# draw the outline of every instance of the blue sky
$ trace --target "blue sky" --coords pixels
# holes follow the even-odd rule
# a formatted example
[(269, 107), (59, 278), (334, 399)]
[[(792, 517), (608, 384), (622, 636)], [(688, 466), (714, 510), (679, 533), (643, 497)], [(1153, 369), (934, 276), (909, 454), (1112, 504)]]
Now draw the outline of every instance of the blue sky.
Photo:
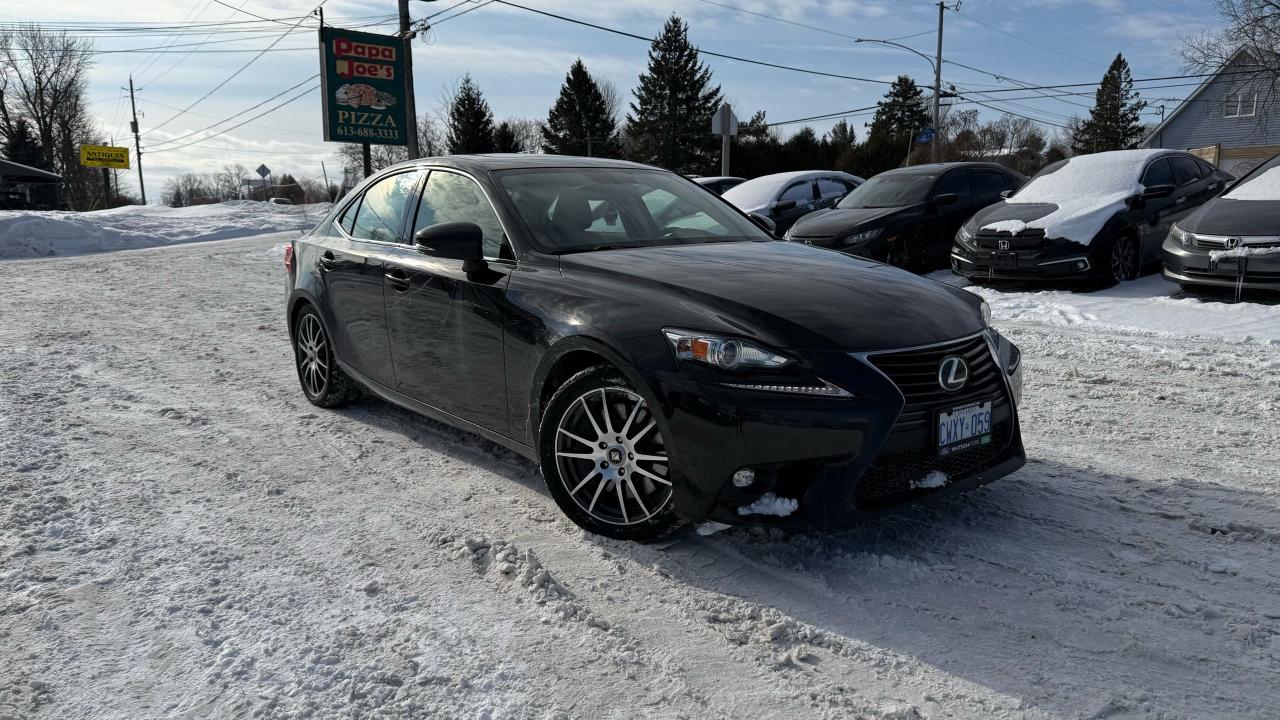
[[(655, 34), (672, 11), (689, 21), (692, 42), (708, 50), (842, 74), (887, 80), (904, 72), (929, 85), (932, 71), (926, 60), (896, 48), (853, 43), (843, 38), (754, 16), (721, 5), (773, 15), (857, 37), (894, 38), (932, 56), (937, 7), (921, 0), (520, 0), (522, 4), (645, 35)], [(965, 0), (959, 12), (946, 13), (945, 59), (1035, 84), (1097, 82), (1117, 51), (1127, 56), (1136, 78), (1181, 74), (1180, 34), (1218, 24), (1210, 3), (1199, 0), (1165, 0), (1158, 5), (1133, 0)], [(593, 74), (612, 81), (626, 100), (646, 62), (646, 43), (547, 18), (494, 3), (442, 24), (414, 49), (418, 111), (438, 110), (445, 89), (469, 70), (486, 95), (497, 117), (544, 117), (573, 58), (581, 56)], [(300, 82), (318, 71), (314, 32), (300, 32), (280, 40), (276, 47), (306, 49), (266, 54), (206, 101), (144, 137), (144, 164), (154, 196), (165, 178), (181, 172), (214, 170), (231, 161), (255, 168), (260, 163), (302, 177), (320, 177), (322, 159), (333, 169), (332, 147), (320, 141), (319, 91), (246, 126), (181, 151), (147, 153), (147, 144), (199, 130)], [(120, 89), (132, 71), (141, 88), (139, 104), (144, 131), (165, 121), (219, 83), (253, 56), (249, 53), (145, 54), (99, 54), (88, 95), (103, 126), (118, 136), (127, 132), (127, 104)], [(807, 75), (706, 57), (716, 80), (741, 117), (763, 108), (773, 122), (873, 105), (886, 89), (881, 85)], [(45, 0), (39, 3), (2, 3), (0, 21), (69, 22), (73, 21), (176, 22), (194, 15), (202, 22), (253, 19), (212, 0), (130, 0), (118, 3), (84, 0)], [(1001, 101), (1007, 109), (1057, 123), (1086, 111), (1092, 97)], [(329, 24), (396, 12), (392, 0), (329, 0), (324, 7)], [(273, 18), (303, 15), (319, 0), (226, 0), (245, 11)], [(945, 64), (943, 80), (973, 91), (1014, 86), (973, 70)], [(168, 40), (164, 36), (97, 39), (100, 50), (157, 46)], [(262, 48), (287, 27), (280, 25), (263, 39), (204, 46), (211, 49)], [(410, 3), (415, 18), (445, 9), (459, 0)], [(1154, 98), (1183, 98), (1195, 88), (1188, 86), (1157, 89), (1143, 95)], [(866, 116), (849, 118), (861, 135)], [(1003, 97), (1020, 98), (1036, 94), (1018, 92)], [(833, 120), (812, 124), (826, 130)], [(374, 31), (394, 31), (392, 23)]]

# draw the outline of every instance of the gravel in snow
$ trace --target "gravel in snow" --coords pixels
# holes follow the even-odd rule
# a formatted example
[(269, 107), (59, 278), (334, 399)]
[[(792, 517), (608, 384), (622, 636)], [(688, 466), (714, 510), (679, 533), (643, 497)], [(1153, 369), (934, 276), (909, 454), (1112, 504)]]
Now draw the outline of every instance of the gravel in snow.
[[(1245, 305), (1197, 303), (1205, 322), (1157, 333), (1137, 316), (1163, 307), (1163, 298), (1012, 293), (993, 305), (998, 325), (1024, 349), (1026, 469), (948, 502), (906, 509), (834, 535), (739, 527), (704, 538), (689, 530), (666, 544), (636, 546), (582, 533), (561, 516), (530, 463), (493, 445), (370, 399), (338, 412), (314, 409), (297, 389), (281, 315), (280, 242), (277, 236), (82, 257), (6, 262), (0, 294), (0, 334), (0, 718), (264, 717), (495, 718), (1271, 718), (1280, 702), (1280, 476), (1280, 348), (1273, 344), (1276, 307), (1256, 305), (1225, 331), (1216, 320)], [(1053, 308), (1074, 303), (1097, 318), (1070, 323)]]

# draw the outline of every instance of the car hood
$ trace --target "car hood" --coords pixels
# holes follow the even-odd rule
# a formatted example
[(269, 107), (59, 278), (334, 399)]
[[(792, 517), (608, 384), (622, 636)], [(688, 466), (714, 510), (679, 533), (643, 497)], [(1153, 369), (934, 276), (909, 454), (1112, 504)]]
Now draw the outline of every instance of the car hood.
[(561, 271), (570, 281), (599, 289), (591, 293), (622, 301), (631, 297), (653, 327), (669, 326), (750, 336), (780, 349), (857, 352), (924, 345), (970, 335), (983, 329), (977, 298), (965, 291), (875, 262), (801, 244), (780, 242), (736, 242), (599, 251), (561, 256)]
[(1128, 210), (1130, 194), (1114, 193), (1110, 195), (1090, 196), (1082, 195), (1064, 199), (1056, 203), (1035, 203), (1004, 200), (981, 210), (971, 220), (969, 226), (973, 231), (1006, 232), (1016, 234), (1026, 229), (1042, 230), (1045, 237), (1069, 240), (1087, 246), (1117, 214)]
[(1046, 217), (1058, 210), (1058, 205), (1047, 203), (1038, 203), (1034, 204), (1012, 203), (1001, 201), (985, 208), (977, 212), (969, 222), (975, 230), (998, 223), (1011, 232), (1015, 232), (1012, 228), (1016, 227), (1018, 223), (1029, 223)]
[(909, 209), (914, 206), (883, 208), (852, 208), (848, 209), (834, 208), (818, 211), (805, 216), (794, 225), (791, 232), (792, 238), (832, 238), (850, 233), (864, 225), (872, 224)]
[(1206, 204), (1177, 224), (1189, 232), (1211, 235), (1240, 236), (1274, 236), (1280, 233), (1280, 201), (1262, 200), (1237, 200), (1230, 198), (1217, 198)]

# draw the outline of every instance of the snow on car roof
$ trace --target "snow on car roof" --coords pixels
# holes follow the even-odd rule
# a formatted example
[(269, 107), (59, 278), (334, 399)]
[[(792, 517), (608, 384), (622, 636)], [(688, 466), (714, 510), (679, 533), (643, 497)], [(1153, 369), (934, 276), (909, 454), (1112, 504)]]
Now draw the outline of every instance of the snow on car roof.
[(862, 179), (844, 172), (831, 170), (819, 171), (794, 171), (761, 176), (742, 183), (726, 191), (722, 197), (740, 209), (756, 209), (770, 203), (782, 188), (794, 181), (821, 177), (840, 177), (861, 183)]
[[(1144, 168), (1151, 159), (1172, 153), (1166, 149), (1111, 151), (1073, 157), (1054, 172), (1036, 176), (1006, 201), (1012, 204), (1051, 204), (1059, 206), (1056, 210), (1040, 218), (1026, 222), (1024, 227), (1044, 229), (1046, 236), (1066, 238), (1087, 246), (1110, 217), (1125, 207), (1126, 200), (1142, 191), (1140, 179)], [(988, 225), (982, 228), (997, 231), (1011, 231), (1015, 228), (1007, 222)]]

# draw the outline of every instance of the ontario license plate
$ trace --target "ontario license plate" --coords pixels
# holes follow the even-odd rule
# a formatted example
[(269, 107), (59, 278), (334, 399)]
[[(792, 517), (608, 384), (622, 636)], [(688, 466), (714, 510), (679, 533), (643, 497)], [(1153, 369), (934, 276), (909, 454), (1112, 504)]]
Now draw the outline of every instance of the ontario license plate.
[(938, 455), (943, 456), (989, 443), (991, 439), (992, 427), (992, 414), (990, 400), (971, 404), (938, 413), (938, 430), (937, 439)]
[(1008, 252), (997, 252), (992, 254), (992, 265), (997, 268), (1008, 269), (1016, 268), (1017, 262), (1017, 254)]

